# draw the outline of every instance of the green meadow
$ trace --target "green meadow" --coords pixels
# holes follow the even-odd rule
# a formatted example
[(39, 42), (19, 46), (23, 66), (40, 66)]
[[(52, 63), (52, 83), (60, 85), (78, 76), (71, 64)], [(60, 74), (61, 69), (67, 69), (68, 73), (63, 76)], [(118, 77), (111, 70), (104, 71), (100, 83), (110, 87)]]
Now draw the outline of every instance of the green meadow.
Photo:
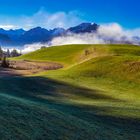
[(0, 135), (3, 140), (7, 139), (40, 140), (115, 140), (140, 140), (140, 47), (133, 45), (82, 45), (71, 45), (57, 46), (41, 49), (36, 51), (13, 59), (18, 61), (19, 60), (46, 62), (55, 62), (63, 65), (63, 68), (56, 70), (45, 71), (33, 75), (12, 77), (0, 77)]

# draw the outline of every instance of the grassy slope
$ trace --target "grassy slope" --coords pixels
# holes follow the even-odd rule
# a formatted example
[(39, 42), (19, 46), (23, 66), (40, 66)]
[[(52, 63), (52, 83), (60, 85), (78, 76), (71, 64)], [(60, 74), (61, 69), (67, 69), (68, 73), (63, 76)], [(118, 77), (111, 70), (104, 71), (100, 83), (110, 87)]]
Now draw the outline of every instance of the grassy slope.
[[(128, 106), (135, 106), (139, 107), (140, 105), (140, 71), (140, 48), (135, 46), (123, 45), (125, 46), (117, 45), (112, 45), (108, 46), (105, 46), (105, 53), (108, 52), (108, 55), (104, 56), (104, 54), (86, 61), (86, 62), (81, 63), (67, 69), (42, 73), (43, 76), (47, 76), (48, 77), (66, 82), (91, 89), (101, 90), (102, 95), (119, 100), (123, 101), (119, 103), (114, 103), (114, 100), (111, 104), (111, 101), (108, 102), (104, 100), (99, 101), (95, 100), (85, 100), (87, 99), (71, 100), (74, 102), (83, 104), (90, 105), (106, 106), (110, 106), (110, 104), (115, 106), (119, 106), (120, 110), (112, 110), (109, 114), (116, 116), (116, 115), (121, 116), (127, 116), (140, 117), (140, 115), (139, 111), (137, 112), (130, 112), (129, 110), (125, 111), (122, 112), (121, 109)], [(98, 49), (96, 45), (96, 51), (98, 51)], [(97, 46), (99, 47), (103, 47), (104, 46)]]
[[(39, 137), (43, 138), (54, 139), (58, 138), (61, 139), (93, 139), (102, 140), (114, 139), (118, 140), (131, 139), (138, 140), (140, 136), (139, 132), (140, 128), (140, 93), (139, 95), (140, 87), (140, 48), (136, 46), (126, 45), (67, 45), (69, 46), (54, 47), (41, 50), (22, 56), (15, 59), (21, 59), (58, 62), (64, 64), (64, 69), (41, 73), (33, 77), (17, 78), (13, 78), (1, 79), (0, 83), (1, 103), (0, 109), (2, 113), (0, 116), (0, 135), (7, 136), (7, 138), (18, 135), (17, 138), (36, 139)], [(88, 55), (85, 54), (85, 50), (88, 50)], [(5, 86), (10, 83), (9, 87)], [(7, 127), (4, 126), (8, 123)]]
[[(17, 58), (15, 58), (13, 59), (20, 60), (28, 60), (45, 61), (49, 61), (58, 62), (64, 65), (65, 66), (73, 65), (78, 63), (82, 61), (91, 57), (98, 55), (103, 54), (103, 50), (105, 54), (108, 49), (106, 51), (106, 47), (104, 46), (102, 46), (103, 48), (98, 47), (99, 45), (75, 45), (65, 45), (63, 46), (56, 46), (43, 49), (41, 49), (37, 51), (27, 54), (21, 56)], [(93, 52), (92, 54), (92, 56), (90, 55), (85, 57), (85, 50), (90, 50), (88, 51)], [(94, 51), (97, 47), (98, 49), (97, 54), (96, 53), (96, 52), (94, 53)]]

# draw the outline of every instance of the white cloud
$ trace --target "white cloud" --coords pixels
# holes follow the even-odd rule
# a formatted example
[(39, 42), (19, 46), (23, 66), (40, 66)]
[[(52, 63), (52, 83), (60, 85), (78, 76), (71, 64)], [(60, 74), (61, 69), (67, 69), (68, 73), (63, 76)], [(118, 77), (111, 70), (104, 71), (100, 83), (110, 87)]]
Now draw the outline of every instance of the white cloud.
[(8, 24), (10, 25), (8, 25), (0, 25), (0, 28), (6, 29), (6, 30), (19, 28), (13, 25)]
[(123, 28), (117, 23), (110, 23), (108, 24), (102, 24), (99, 29), (98, 32), (98, 34), (105, 36), (112, 37), (120, 36), (124, 34)]
[[(60, 11), (53, 13), (48, 12), (43, 9), (40, 9), (39, 11), (32, 15), (31, 16), (23, 15), (16, 17), (12, 17), (0, 16), (1, 17), (0, 20), (0, 24), (2, 28), (7, 29), (11, 28), (14, 29), (19, 27), (20, 28), (29, 29), (34, 27), (39, 26), (50, 29), (53, 28), (59, 27), (68, 28), (68, 27), (76, 25), (84, 21), (84, 20), (81, 19), (81, 14), (80, 16), (79, 12), (75, 11), (66, 12)], [(2, 20), (1, 19), (5, 19), (4, 21)]]
[(118, 37), (123, 36), (131, 37), (134, 36), (139, 36), (140, 38), (140, 28), (132, 29), (126, 29), (122, 27), (119, 23), (110, 23), (106, 24), (102, 24), (100, 27), (98, 32), (102, 35), (110, 37), (108, 36), (113, 37), (115, 37), (115, 39), (118, 35)]
[(31, 52), (32, 52), (39, 49), (43, 46), (49, 47), (48, 46), (47, 42), (46, 44), (40, 43), (35, 43), (33, 44), (28, 44), (24, 45), (24, 46), (21, 52), (23, 53), (21, 54), (25, 54)]
[(54, 46), (58, 45), (73, 44), (102, 44), (104, 43), (103, 39), (100, 39), (96, 34), (92, 33), (85, 33), (83, 34), (70, 34), (66, 36), (54, 38), (51, 42), (51, 45)]

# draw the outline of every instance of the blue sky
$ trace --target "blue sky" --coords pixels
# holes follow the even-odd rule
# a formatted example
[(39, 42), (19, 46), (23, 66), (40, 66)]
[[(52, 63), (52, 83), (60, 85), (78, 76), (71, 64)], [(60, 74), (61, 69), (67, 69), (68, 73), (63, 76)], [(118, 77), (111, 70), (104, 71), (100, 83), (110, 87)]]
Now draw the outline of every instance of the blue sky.
[(73, 26), (82, 22), (95, 22), (99, 24), (102, 23), (109, 23), (113, 22), (121, 24), (124, 28), (139, 28), (140, 26), (140, 11), (139, 7), (140, 5), (140, 1), (138, 0), (0, 0), (0, 27), (7, 28), (24, 28), (26, 29), (31, 28), (36, 26), (40, 26), (48, 28), (52, 28), (58, 26), (68, 28), (66, 27)]

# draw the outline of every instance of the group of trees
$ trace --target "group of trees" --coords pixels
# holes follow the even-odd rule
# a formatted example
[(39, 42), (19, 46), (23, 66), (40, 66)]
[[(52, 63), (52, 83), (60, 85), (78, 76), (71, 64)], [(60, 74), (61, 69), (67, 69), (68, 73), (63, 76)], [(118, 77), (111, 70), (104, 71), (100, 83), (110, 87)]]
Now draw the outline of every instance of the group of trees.
[(20, 54), (22, 53), (17, 53), (19, 52), (15, 49), (13, 49), (10, 53), (10, 51), (8, 48), (7, 51), (3, 51), (1, 47), (0, 48), (0, 66), (5, 67), (9, 67), (9, 62), (5, 59), (9, 57), (14, 57), (22, 55)]
[(0, 60), (4, 57), (14, 57), (22, 55), (20, 54), (22, 53), (17, 53), (19, 52), (15, 49), (13, 49), (10, 53), (10, 50), (8, 48), (7, 51), (3, 51), (1, 47), (0, 48)]

